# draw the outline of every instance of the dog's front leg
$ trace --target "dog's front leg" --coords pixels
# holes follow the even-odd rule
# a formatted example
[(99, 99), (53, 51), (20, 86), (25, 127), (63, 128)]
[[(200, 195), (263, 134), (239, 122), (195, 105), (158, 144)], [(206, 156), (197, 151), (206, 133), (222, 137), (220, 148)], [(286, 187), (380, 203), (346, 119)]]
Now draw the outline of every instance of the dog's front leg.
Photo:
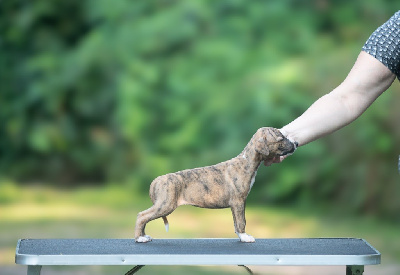
[(241, 202), (231, 206), (235, 229), (235, 232), (238, 236), (241, 242), (255, 242), (255, 241), (254, 237), (245, 233), (246, 220), (245, 219), (245, 202)]

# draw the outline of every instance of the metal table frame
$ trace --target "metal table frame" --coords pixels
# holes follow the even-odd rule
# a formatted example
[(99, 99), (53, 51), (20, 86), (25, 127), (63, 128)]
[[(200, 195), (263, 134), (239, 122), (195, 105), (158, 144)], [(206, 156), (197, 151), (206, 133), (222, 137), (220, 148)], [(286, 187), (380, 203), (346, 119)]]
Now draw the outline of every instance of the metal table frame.
[(46, 265), (182, 265), (258, 265), (281, 266), (324, 266), (341, 265), (346, 266), (346, 275), (363, 275), (364, 265), (376, 265), (381, 263), (381, 254), (367, 242), (363, 239), (347, 238), (308, 238), (304, 239), (256, 239), (256, 243), (242, 243), (235, 239), (156, 239), (149, 243), (143, 244), (136, 243), (130, 239), (22, 239), (17, 242), (15, 264), (28, 265), (27, 275), (39, 275), (42, 267)]

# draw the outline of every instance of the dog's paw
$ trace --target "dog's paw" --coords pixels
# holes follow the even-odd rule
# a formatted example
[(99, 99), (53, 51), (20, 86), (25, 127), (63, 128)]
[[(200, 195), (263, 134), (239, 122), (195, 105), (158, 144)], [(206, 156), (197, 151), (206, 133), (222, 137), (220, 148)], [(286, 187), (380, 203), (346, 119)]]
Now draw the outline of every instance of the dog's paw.
[(245, 233), (239, 233), (238, 235), (240, 239), (241, 242), (245, 242), (247, 243), (251, 242), (255, 242), (255, 238), (252, 236)]
[(144, 235), (146, 236), (141, 236), (135, 239), (135, 241), (139, 243), (144, 243), (149, 242), (153, 239), (148, 235)]

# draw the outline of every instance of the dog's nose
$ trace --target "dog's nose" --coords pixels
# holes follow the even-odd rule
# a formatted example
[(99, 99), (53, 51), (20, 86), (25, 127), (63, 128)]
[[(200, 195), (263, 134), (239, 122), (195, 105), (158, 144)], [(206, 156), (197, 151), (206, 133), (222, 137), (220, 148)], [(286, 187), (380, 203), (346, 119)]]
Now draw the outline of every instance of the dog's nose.
[(294, 152), (298, 146), (298, 143), (297, 142), (291, 143), (293, 142), (288, 141), (290, 148), (291, 149), (285, 150), (284, 151), (281, 155), (280, 153), (280, 156), (290, 155), (289, 154), (295, 153)]
[(291, 150), (285, 151), (278, 155), (280, 156), (284, 156), (292, 154), (295, 150), (294, 151), (294, 146)]

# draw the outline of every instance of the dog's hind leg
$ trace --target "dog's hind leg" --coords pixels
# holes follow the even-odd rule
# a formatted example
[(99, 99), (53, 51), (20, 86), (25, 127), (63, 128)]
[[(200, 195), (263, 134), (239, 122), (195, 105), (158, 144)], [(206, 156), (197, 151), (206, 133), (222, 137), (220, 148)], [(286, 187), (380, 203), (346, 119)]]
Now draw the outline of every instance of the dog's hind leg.
[[(148, 242), (152, 240), (151, 237), (145, 234), (145, 228), (147, 223), (155, 219), (163, 217), (164, 223), (166, 220), (166, 218), (164, 218), (175, 210), (177, 206), (176, 204), (170, 205), (168, 205), (164, 203), (158, 203), (158, 202), (148, 209), (143, 211), (138, 214), (136, 222), (135, 233), (135, 238), (136, 242)], [(167, 226), (168, 222), (166, 225), (166, 229), (168, 227)]]
[(135, 238), (136, 242), (146, 242), (151, 241), (151, 237), (145, 234), (145, 227), (147, 223), (155, 219), (162, 217), (164, 221), (167, 231), (168, 229), (168, 222), (166, 216), (173, 212), (178, 206), (178, 201), (179, 191), (180, 186), (174, 177), (169, 178), (168, 176), (162, 176), (155, 179), (151, 184), (149, 193), (150, 197), (153, 202), (153, 206), (148, 209), (143, 211), (138, 214), (136, 223), (135, 232)]
[(135, 238), (136, 242), (146, 242), (151, 241), (151, 237), (146, 235), (145, 234), (145, 228), (147, 223), (152, 220), (153, 214), (155, 210), (154, 204), (152, 207), (139, 213), (137, 217), (135, 229)]

